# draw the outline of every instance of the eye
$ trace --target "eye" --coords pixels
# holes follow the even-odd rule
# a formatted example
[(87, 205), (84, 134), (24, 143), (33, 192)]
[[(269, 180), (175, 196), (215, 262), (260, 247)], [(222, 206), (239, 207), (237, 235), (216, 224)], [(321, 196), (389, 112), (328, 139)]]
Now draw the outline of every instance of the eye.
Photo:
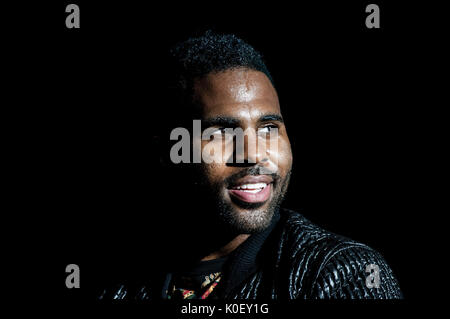
[(211, 135), (219, 135), (224, 136), (225, 134), (225, 128), (221, 127), (217, 127), (219, 128), (214, 128), (212, 131)]
[(273, 124), (270, 124), (258, 129), (258, 134), (264, 135), (265, 134), (270, 134), (270, 133), (278, 130), (278, 126)]
[(224, 134), (225, 132), (225, 128), (221, 127), (216, 127), (218, 128), (214, 128), (214, 131), (213, 129), (212, 134)]

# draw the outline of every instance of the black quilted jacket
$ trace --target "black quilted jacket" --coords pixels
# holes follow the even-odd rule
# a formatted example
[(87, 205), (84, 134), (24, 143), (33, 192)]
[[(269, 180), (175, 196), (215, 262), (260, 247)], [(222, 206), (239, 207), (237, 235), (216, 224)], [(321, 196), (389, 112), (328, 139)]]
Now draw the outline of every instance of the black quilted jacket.
[[(224, 271), (224, 281), (216, 288), (215, 295), (221, 299), (319, 299), (401, 299), (402, 295), (398, 284), (391, 270), (381, 255), (377, 252), (365, 245), (327, 231), (315, 225), (298, 213), (290, 210), (282, 210), (274, 216), (272, 224), (266, 231), (251, 236), (239, 247), (233, 253), (227, 261)], [(141, 285), (130, 285), (122, 284), (110, 289), (103, 290), (97, 298), (105, 300), (117, 299), (128, 300), (148, 300), (166, 298), (171, 276), (170, 272)], [(377, 265), (379, 270), (379, 286), (374, 285), (372, 280), (365, 280), (369, 275), (365, 268), (369, 265)]]

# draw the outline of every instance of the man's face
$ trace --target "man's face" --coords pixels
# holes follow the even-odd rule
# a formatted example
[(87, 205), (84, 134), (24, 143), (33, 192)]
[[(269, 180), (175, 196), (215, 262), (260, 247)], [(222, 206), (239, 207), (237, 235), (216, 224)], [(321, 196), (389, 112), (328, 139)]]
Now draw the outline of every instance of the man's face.
[[(213, 198), (222, 219), (235, 231), (239, 233), (253, 233), (263, 230), (269, 225), (273, 215), (283, 198), (288, 186), (292, 163), (292, 154), (290, 144), (280, 110), (279, 100), (276, 92), (270, 81), (264, 73), (246, 69), (235, 69), (217, 73), (212, 73), (196, 81), (194, 87), (194, 97), (199, 107), (199, 111), (202, 121), (202, 130), (210, 129), (214, 132), (216, 128), (219, 134), (226, 128), (240, 128), (244, 131), (251, 132), (245, 140), (244, 146), (244, 153), (237, 154), (236, 146), (227, 150), (224, 145), (222, 154), (223, 161), (201, 164), (201, 179)], [(250, 137), (257, 141), (258, 146), (256, 150), (250, 151), (248, 145)], [(217, 143), (216, 136), (213, 141), (201, 141), (202, 149), (209, 143)], [(244, 157), (245, 163), (236, 163), (238, 157)], [(276, 129), (278, 133), (274, 135), (268, 134)], [(234, 157), (233, 161), (226, 160)]]

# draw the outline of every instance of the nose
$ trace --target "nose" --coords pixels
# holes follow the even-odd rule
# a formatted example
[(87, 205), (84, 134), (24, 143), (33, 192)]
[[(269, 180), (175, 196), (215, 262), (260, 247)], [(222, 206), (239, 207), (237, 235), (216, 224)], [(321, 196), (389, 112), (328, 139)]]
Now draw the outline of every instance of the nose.
[(269, 160), (266, 155), (265, 148), (258, 145), (258, 141), (256, 132), (252, 129), (248, 129), (242, 134), (235, 134), (233, 137), (233, 151), (227, 163), (228, 166), (241, 167), (246, 167), (253, 166), (261, 162)]

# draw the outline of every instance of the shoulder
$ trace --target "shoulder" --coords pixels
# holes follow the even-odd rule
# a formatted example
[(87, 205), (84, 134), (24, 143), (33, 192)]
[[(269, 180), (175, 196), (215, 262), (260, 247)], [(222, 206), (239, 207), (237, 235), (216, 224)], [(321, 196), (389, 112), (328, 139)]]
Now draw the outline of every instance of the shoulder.
[(351, 246), (367, 246), (340, 235), (331, 232), (326, 230), (310, 221), (300, 213), (289, 209), (281, 209), (281, 215), (282, 239), (289, 249), (299, 252), (298, 253), (313, 249), (314, 250), (318, 249), (323, 252), (331, 253), (335, 250)]
[(330, 232), (311, 222), (301, 214), (291, 210), (284, 209), (281, 211), (282, 229), (281, 242), (284, 252), (285, 263), (289, 269), (289, 285), (291, 298), (316, 298), (320, 299), (337, 298), (401, 298), (401, 292), (392, 271), (382, 256), (376, 251), (364, 244)]

